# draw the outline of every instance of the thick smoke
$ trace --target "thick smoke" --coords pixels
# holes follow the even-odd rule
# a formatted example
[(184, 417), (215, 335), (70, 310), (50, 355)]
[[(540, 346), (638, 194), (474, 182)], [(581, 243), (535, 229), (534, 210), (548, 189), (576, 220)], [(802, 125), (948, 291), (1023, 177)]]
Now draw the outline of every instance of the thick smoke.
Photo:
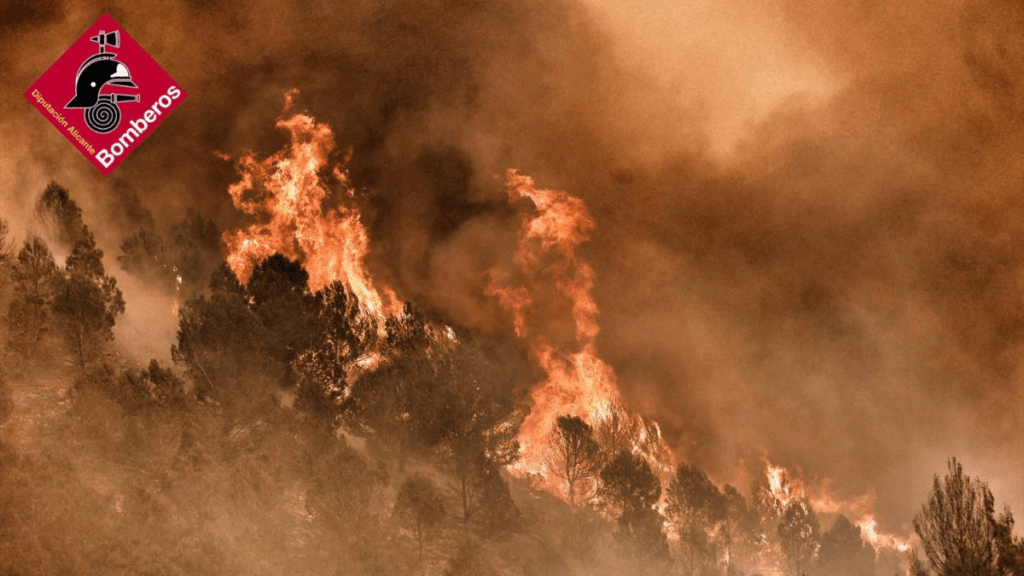
[[(186, 2), (175, 8), (143, 2), (85, 3), (10, 3), (1, 13), (0, 69), (6, 97), (0, 105), (0, 205), (18, 230), (39, 191), (54, 178), (80, 198), (87, 222), (108, 222), (97, 234), (110, 263), (122, 236), (133, 231), (129, 186), (159, 224), (175, 222), (192, 206), (228, 229), (236, 222), (226, 190), (235, 173), (215, 152), (276, 151), (286, 138), (273, 127), (285, 90), (300, 88), (299, 105), (335, 128), (342, 149), (351, 146), (353, 183), (370, 189), (371, 268), (403, 297), (481, 330), (510, 334), (506, 319), (486, 291), (488, 270), (507, 263), (515, 246), (516, 217), (506, 208), (498, 175), (515, 166), (545, 187), (565, 189), (586, 200), (598, 226), (585, 256), (594, 264), (602, 330), (597, 347), (618, 371), (626, 400), (661, 423), (681, 458), (700, 462), (717, 480), (739, 482), (762, 455), (834, 480), (834, 488), (853, 496), (876, 490), (883, 529), (903, 529), (948, 455), (956, 454), (1022, 516), (1023, 384), (1019, 361), (1024, 343), (1023, 164), (1024, 134), (1024, 9), (1018, 1), (972, 0), (938, 6), (932, 2), (716, 2), (712, 3), (504, 0), (497, 2)], [(108, 10), (191, 95), (109, 180), (103, 178), (18, 96), (103, 10)]]

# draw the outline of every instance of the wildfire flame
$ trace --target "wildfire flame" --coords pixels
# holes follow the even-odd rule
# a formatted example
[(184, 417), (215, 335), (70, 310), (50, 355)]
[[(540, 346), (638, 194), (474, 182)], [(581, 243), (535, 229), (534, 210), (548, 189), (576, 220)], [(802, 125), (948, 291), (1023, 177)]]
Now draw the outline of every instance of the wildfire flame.
[(778, 508), (783, 511), (795, 502), (799, 501), (805, 497), (802, 482), (798, 479), (793, 479), (786, 469), (780, 466), (775, 466), (766, 460), (765, 463), (765, 472), (769, 490)]
[(880, 548), (890, 548), (900, 552), (908, 552), (912, 546), (911, 540), (907, 538), (903, 538), (893, 535), (879, 532), (877, 529), (877, 521), (873, 515), (867, 514), (859, 520), (856, 524), (861, 530), (862, 538), (870, 544), (877, 550)]
[[(558, 415), (576, 414), (596, 427), (620, 418), (632, 432), (629, 449), (643, 456), (663, 478), (672, 472), (672, 455), (656, 424), (624, 410), (613, 369), (597, 355), (598, 309), (592, 295), (595, 271), (577, 255), (577, 248), (589, 240), (595, 224), (583, 201), (563, 191), (537, 188), (531, 178), (511, 170), (506, 175), (509, 203), (531, 202), (535, 210), (522, 215), (518, 247), (513, 260), (519, 282), (502, 281), (495, 270), (488, 291), (511, 316), (516, 335), (530, 342), (533, 355), (546, 374), (546, 379), (532, 390), (532, 408), (520, 427), (521, 460), (511, 468), (513, 473), (546, 476), (550, 449), (547, 441)], [(235, 207), (255, 220), (248, 227), (224, 234), (229, 265), (242, 283), (247, 281), (258, 262), (276, 253), (302, 261), (309, 274), (310, 289), (317, 290), (336, 280), (343, 281), (358, 298), (362, 311), (383, 326), (385, 317), (401, 314), (401, 303), (389, 287), (376, 286), (364, 263), (369, 250), (369, 236), (354, 201), (356, 194), (341, 163), (331, 163), (336, 146), (332, 129), (306, 114), (296, 113), (278, 118), (276, 126), (290, 134), (290, 142), (279, 152), (261, 159), (253, 151), (242, 155), (235, 164), (242, 179), (228, 188)], [(764, 459), (767, 496), (773, 509), (783, 510), (792, 503), (807, 499), (817, 513), (855, 516), (863, 538), (877, 549), (884, 547), (904, 552), (910, 549), (912, 541), (878, 531), (875, 516), (869, 512), (874, 502), (873, 493), (850, 501), (837, 498), (826, 483), (809, 488), (801, 477)], [(536, 294), (550, 289), (570, 302), (575, 345), (571, 351), (555, 345), (542, 334), (532, 333), (527, 318)], [(372, 369), (380, 358), (366, 355), (357, 362), (363, 369)], [(297, 90), (286, 93), (284, 113), (290, 112)], [(444, 327), (448, 339), (456, 339), (450, 328)], [(339, 197), (349, 203), (330, 206)], [(550, 478), (544, 486), (556, 492)]]
[[(598, 309), (592, 295), (594, 272), (590, 265), (577, 257), (577, 248), (589, 240), (594, 223), (583, 201), (563, 191), (537, 188), (530, 177), (509, 170), (506, 175), (509, 202), (513, 204), (526, 200), (533, 204), (535, 210), (522, 216), (518, 248), (513, 260), (523, 281), (517, 284), (499, 283), (494, 273), (488, 291), (510, 315), (517, 335), (531, 342), (533, 355), (546, 374), (546, 380), (534, 388), (531, 395), (533, 405), (520, 430), (519, 440), (522, 447), (522, 459), (512, 468), (515, 473), (546, 475), (548, 466), (548, 438), (558, 416), (566, 414), (578, 415), (593, 426), (622, 410), (614, 370), (597, 355), (595, 341), (599, 332)], [(531, 294), (552, 289), (570, 302), (577, 350), (568, 352), (553, 345), (543, 335), (530, 333), (526, 315), (534, 302)], [(626, 415), (644, 426), (637, 426), (639, 433), (631, 447), (633, 451), (644, 455), (656, 470), (663, 473), (671, 470), (671, 455), (656, 424), (648, 425), (635, 415)]]
[[(351, 201), (356, 195), (344, 169), (344, 163), (331, 165), (331, 157), (336, 148), (333, 131), (307, 114), (296, 113), (278, 118), (275, 126), (290, 133), (290, 142), (283, 149), (261, 160), (254, 152), (243, 154), (235, 164), (242, 179), (228, 188), (236, 208), (256, 220), (246, 228), (224, 234), (223, 238), (228, 250), (227, 262), (241, 282), (246, 282), (257, 264), (275, 253), (302, 260), (309, 275), (310, 289), (317, 290), (336, 280), (344, 282), (358, 299), (364, 312), (378, 321), (400, 312), (402, 304), (388, 287), (376, 288), (364, 262), (369, 250), (369, 238), (358, 208), (353, 205), (328, 206), (329, 201), (339, 196)], [(285, 97), (285, 114), (289, 111), (297, 91), (292, 89)], [(324, 177), (332, 174), (338, 192), (333, 192)]]
[(784, 511), (791, 503), (806, 499), (817, 514), (832, 515), (844, 514), (861, 529), (861, 538), (875, 549), (888, 548), (902, 553), (910, 550), (912, 546), (912, 538), (904, 538), (879, 531), (876, 518), (872, 512), (875, 502), (875, 496), (873, 491), (856, 498), (844, 499), (832, 492), (830, 482), (826, 480), (811, 486), (798, 474), (794, 474), (782, 466), (775, 465), (764, 458), (764, 472), (770, 498), (774, 501), (774, 508)]
[[(523, 217), (521, 238), (514, 262), (527, 282), (516, 286), (500, 286), (493, 282), (490, 292), (512, 316), (516, 334), (533, 342), (534, 355), (549, 376), (533, 393), (534, 407), (521, 428), (520, 439), (525, 454), (519, 470), (543, 473), (546, 469), (547, 436), (557, 415), (573, 413), (595, 425), (621, 408), (614, 372), (596, 353), (594, 342), (598, 333), (597, 308), (592, 296), (593, 269), (575, 256), (577, 246), (587, 241), (594, 224), (583, 201), (562, 191), (537, 189), (529, 177), (508, 171), (509, 201), (531, 200), (537, 213)], [(242, 283), (247, 281), (258, 262), (276, 253), (302, 261), (310, 276), (310, 289), (317, 290), (335, 280), (341, 280), (354, 292), (366, 314), (377, 319), (382, 330), (384, 317), (401, 314), (401, 304), (388, 287), (376, 287), (364, 264), (369, 240), (357, 207), (351, 201), (356, 196), (342, 165), (332, 165), (331, 159), (336, 147), (332, 129), (306, 114), (290, 113), (296, 90), (285, 95), (285, 110), (275, 125), (290, 134), (290, 143), (276, 153), (263, 159), (250, 151), (235, 162), (241, 179), (228, 189), (236, 209), (254, 218), (249, 226), (223, 235), (228, 251), (227, 262)], [(541, 275), (554, 278), (554, 290), (570, 300), (573, 325), (579, 348), (572, 352), (559, 349), (540, 335), (528, 334), (526, 313), (532, 304), (531, 291)], [(669, 469), (669, 452), (656, 425), (630, 415), (639, 425), (634, 450), (643, 454), (663, 472)], [(347, 204), (328, 206), (336, 198), (348, 200)]]

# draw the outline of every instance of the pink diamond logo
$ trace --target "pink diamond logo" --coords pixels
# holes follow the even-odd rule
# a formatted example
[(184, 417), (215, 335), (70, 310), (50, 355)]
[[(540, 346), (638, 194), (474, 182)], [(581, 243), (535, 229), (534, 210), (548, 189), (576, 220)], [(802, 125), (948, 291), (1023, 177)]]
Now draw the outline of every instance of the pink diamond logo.
[(105, 175), (109, 174), (157, 128), (188, 95), (108, 14), (104, 14), (24, 93), (25, 98), (88, 159)]

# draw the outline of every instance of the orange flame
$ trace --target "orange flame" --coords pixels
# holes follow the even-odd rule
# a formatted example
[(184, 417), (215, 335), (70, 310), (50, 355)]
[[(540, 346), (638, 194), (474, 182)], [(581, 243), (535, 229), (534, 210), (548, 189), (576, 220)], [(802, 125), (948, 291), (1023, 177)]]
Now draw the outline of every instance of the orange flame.
[[(558, 416), (566, 414), (577, 415), (594, 425), (609, 417), (620, 401), (614, 370), (597, 355), (595, 341), (599, 331), (597, 320), (598, 310), (592, 296), (594, 273), (590, 265), (577, 257), (576, 249), (589, 239), (594, 223), (583, 201), (563, 191), (536, 188), (531, 178), (511, 170), (505, 175), (510, 204), (529, 199), (536, 211), (522, 217), (519, 242), (514, 261), (523, 277), (523, 285), (503, 286), (493, 279), (487, 293), (497, 297), (500, 305), (511, 314), (516, 335), (531, 341), (534, 356), (547, 375), (546, 380), (534, 388), (531, 394), (533, 405), (520, 430), (519, 440), (522, 447), (522, 459), (512, 468), (516, 473), (547, 475), (548, 438)], [(530, 294), (552, 289), (570, 301), (577, 351), (566, 351), (551, 345), (543, 335), (530, 333), (526, 315), (534, 301)], [(637, 427), (641, 432), (632, 450), (643, 455), (662, 473), (671, 468), (670, 453), (656, 424)], [(641, 423), (639, 416), (629, 416)]]
[[(242, 179), (228, 188), (236, 209), (257, 219), (246, 228), (223, 234), (228, 250), (227, 262), (241, 282), (246, 282), (257, 264), (275, 253), (301, 260), (309, 274), (310, 289), (317, 290), (336, 280), (344, 282), (357, 297), (364, 312), (379, 320), (399, 312), (402, 305), (389, 288), (376, 289), (364, 262), (368, 250), (369, 238), (357, 207), (341, 205), (330, 209), (326, 204), (334, 196), (355, 198), (355, 190), (349, 183), (343, 164), (329, 167), (340, 193), (334, 193), (324, 179), (324, 172), (336, 147), (332, 129), (308, 115), (298, 113), (277, 119), (276, 126), (290, 134), (290, 143), (273, 155), (260, 159), (252, 152), (241, 155), (236, 164)], [(289, 110), (297, 91), (292, 89), (286, 96), (285, 113)]]
[(825, 480), (815, 485), (810, 485), (798, 474), (794, 474), (782, 466), (775, 465), (764, 458), (765, 475), (770, 496), (775, 502), (778, 510), (785, 510), (791, 503), (806, 499), (817, 514), (836, 515), (843, 514), (852, 520), (861, 530), (861, 538), (876, 550), (887, 548), (900, 552), (909, 551), (912, 545), (912, 538), (905, 538), (879, 531), (876, 519), (872, 511), (875, 505), (875, 496), (873, 492), (851, 499), (843, 499), (831, 491), (831, 481)]
[(774, 466), (765, 459), (765, 472), (769, 490), (771, 495), (777, 504), (779, 509), (783, 511), (793, 503), (799, 501), (805, 497), (802, 482), (798, 479), (792, 478), (786, 469), (780, 466)]
[(874, 547), (876, 551), (882, 548), (889, 548), (902, 553), (908, 552), (912, 546), (912, 538), (901, 538), (897, 536), (880, 532), (877, 529), (877, 522), (873, 514), (867, 514), (855, 523), (861, 530), (862, 538)]

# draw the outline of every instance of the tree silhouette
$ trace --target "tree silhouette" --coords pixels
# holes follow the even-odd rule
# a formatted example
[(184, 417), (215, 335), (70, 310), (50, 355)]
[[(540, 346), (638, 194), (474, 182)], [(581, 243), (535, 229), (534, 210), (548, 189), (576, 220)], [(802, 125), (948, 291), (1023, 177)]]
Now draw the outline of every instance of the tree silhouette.
[(123, 238), (117, 259), (122, 269), (129, 273), (163, 286), (178, 293), (187, 299), (206, 286), (207, 282), (220, 260), (223, 251), (219, 230), (213, 222), (203, 217), (193, 209), (189, 209), (186, 217), (163, 234), (156, 230), (152, 221), (144, 222), (137, 231)]
[(38, 199), (35, 208), (37, 216), (45, 223), (51, 227), (58, 241), (65, 246), (69, 246), (82, 238), (83, 222), (81, 209), (71, 198), (67, 189), (55, 182), (51, 182), (44, 190)]
[[(994, 499), (986, 483), (966, 476), (959, 462), (954, 457), (948, 461), (948, 473), (942, 480), (935, 474), (932, 490), (927, 501), (914, 519), (914, 528), (921, 540), (930, 568), (939, 576), (969, 575), (974, 576), (995, 576), (1001, 574), (998, 565), (998, 551), (996, 547)], [(915, 565), (915, 574), (925, 574), (929, 573), (920, 560)]]
[(311, 455), (309, 488), (306, 499), (306, 509), (317, 522), (335, 532), (343, 534), (371, 520), (371, 502), (376, 491), (388, 481), (383, 468), (373, 469), (350, 447), (337, 441), (330, 432), (312, 431), (321, 434), (321, 450)]
[(480, 543), (467, 538), (459, 544), (454, 555), (448, 561), (442, 576), (479, 576), (499, 573), (493, 563), (487, 557)]
[(360, 314), (358, 299), (340, 282), (336, 280), (315, 294), (318, 323), (321, 332), (310, 347), (300, 353), (293, 362), (292, 368), (297, 377), (296, 392), (296, 406), (322, 422), (333, 426), (340, 415), (351, 406), (349, 377), (358, 373), (357, 362), (368, 350), (373, 341), (373, 330), (368, 321)]
[(644, 458), (626, 450), (622, 451), (601, 470), (597, 494), (606, 504), (619, 510), (617, 537), (636, 560), (635, 569), (639, 574), (645, 565), (655, 561), (668, 560), (667, 540), (662, 530), (664, 520), (654, 508), (661, 495), (661, 484)]
[(483, 535), (493, 537), (508, 534), (515, 529), (520, 518), (520, 512), (512, 498), (508, 484), (496, 466), (492, 464), (481, 479), (482, 488), (480, 497), (483, 504), (474, 517), (474, 522)]
[(13, 294), (6, 320), (10, 331), (9, 340), (10, 347), (23, 358), (35, 356), (51, 331), (53, 318), (52, 304), (60, 286), (62, 277), (52, 254), (43, 240), (38, 237), (33, 237), (26, 241), (14, 260), (12, 271)]
[(246, 287), (250, 307), (267, 329), (265, 336), (268, 352), (283, 364), (289, 364), (299, 352), (309, 347), (318, 335), (315, 298), (308, 288), (308, 273), (300, 263), (279, 254), (274, 254), (256, 265)]
[(519, 445), (516, 439), (518, 428), (512, 417), (515, 411), (514, 375), (490, 346), (466, 333), (461, 334), (440, 347), (434, 363), (440, 368), (434, 390), (437, 400), (438, 413), (430, 416), (429, 436), (440, 434), (441, 469), (445, 474), (448, 484), (462, 503), (464, 523), (468, 521), (478, 510), (495, 505), (500, 507), (490, 512), (500, 512), (500, 508), (507, 508), (507, 502), (489, 500), (487, 491), (496, 492), (491, 496), (499, 496), (505, 484), (498, 471), (518, 459)]
[[(436, 360), (444, 353), (443, 347), (432, 338), (426, 318), (407, 303), (401, 314), (386, 320), (386, 337), (376, 345), (370, 368), (363, 370), (346, 401), (350, 403), (348, 416), (351, 423), (364, 429), (380, 445), (397, 457), (399, 472), (404, 471), (407, 460), (413, 453), (423, 453), (436, 449), (444, 437), (445, 429), (442, 420), (445, 395), (436, 393), (446, 379), (442, 364)], [(366, 324), (369, 333), (376, 332), (377, 325)]]
[(566, 482), (566, 491), (570, 505), (575, 505), (577, 495), (589, 495), (591, 482), (598, 477), (600, 462), (600, 448), (593, 436), (592, 428), (578, 416), (563, 415), (557, 418), (556, 425), (549, 436), (550, 456), (548, 463), (551, 473)]
[(15, 407), (13, 397), (13, 389), (8, 383), (6, 375), (0, 372), (0, 424), (2, 424), (13, 414)]
[(15, 252), (16, 244), (10, 237), (11, 231), (9, 222), (7, 220), (0, 218), (0, 265), (6, 265), (11, 263)]
[(724, 501), (725, 515), (719, 527), (719, 534), (720, 540), (725, 549), (726, 575), (730, 575), (737, 566), (743, 565), (742, 559), (748, 559), (756, 554), (757, 545), (761, 530), (760, 519), (756, 510), (749, 506), (741, 493), (734, 487), (726, 484), (721, 492)]
[(430, 413), (437, 413), (436, 403), (439, 398), (432, 391), (437, 378), (437, 366), (431, 362), (430, 357), (425, 351), (402, 353), (381, 361), (377, 368), (362, 376), (352, 390), (353, 420), (368, 430), (372, 438), (396, 457), (399, 471), (404, 472), (408, 458), (415, 452), (422, 452), (435, 447), (439, 438), (421, 434), (422, 428), (427, 422)]
[(838, 576), (872, 576), (875, 571), (875, 552), (862, 540), (861, 529), (848, 520), (844, 515), (840, 515), (829, 530), (822, 534), (819, 555), (819, 568), (823, 573)]
[(434, 484), (424, 476), (414, 475), (407, 479), (399, 489), (393, 511), (394, 515), (403, 523), (414, 531), (417, 539), (420, 560), (422, 558), (424, 537), (427, 533), (440, 524), (445, 516), (445, 510), (442, 496)]
[(162, 368), (157, 360), (152, 359), (146, 369), (128, 369), (118, 373), (106, 364), (81, 375), (74, 383), (71, 389), (72, 395), (77, 396), (87, 392), (98, 392), (119, 405), (126, 415), (135, 415), (159, 412), (179, 414), (187, 411), (191, 396), (182, 380), (176, 376), (170, 368)]
[(283, 377), (283, 367), (265, 350), (264, 333), (266, 329), (248, 305), (247, 294), (229, 267), (225, 263), (211, 276), (209, 296), (200, 295), (185, 302), (180, 309), (176, 344), (172, 346), (172, 359), (183, 367), (196, 386), (198, 396), (216, 399), (229, 409), (244, 409), (265, 399), (267, 393), (262, 387), (269, 388)]
[(727, 513), (726, 502), (718, 489), (701, 469), (694, 465), (679, 464), (668, 488), (667, 513), (676, 525), (685, 563), (690, 573), (695, 574), (715, 561), (716, 554), (712, 536), (719, 523), (726, 519)]
[(669, 561), (669, 553), (667, 539), (662, 529), (664, 519), (656, 509), (648, 508), (630, 509), (624, 512), (617, 521), (618, 527), (616, 537), (632, 555), (634, 560), (633, 574), (643, 574), (647, 572), (646, 568), (660, 568), (662, 563)]
[(791, 503), (786, 509), (782, 516), (778, 528), (780, 543), (790, 571), (793, 576), (803, 576), (810, 567), (819, 547), (819, 536), (820, 530), (818, 521), (807, 500), (800, 500)]
[(116, 316), (125, 313), (125, 302), (114, 278), (106, 275), (102, 262), (103, 251), (97, 248), (93, 234), (84, 226), (81, 237), (75, 242), (67, 259), (62, 280), (53, 301), (53, 310), (62, 334), (66, 340), (79, 367), (84, 368), (88, 362), (97, 357), (105, 341), (112, 340)]
[(993, 535), (995, 539), (998, 556), (998, 567), (1002, 574), (1016, 576), (1024, 573), (1024, 538), (1016, 538), (1013, 533), (1014, 520), (1008, 508), (996, 519), (991, 519), (993, 527)]
[(650, 508), (656, 504), (661, 495), (661, 484), (644, 458), (633, 454), (627, 450), (621, 450), (617, 456), (599, 472), (601, 481), (597, 493), (605, 502), (619, 509), (624, 513), (628, 511)]

